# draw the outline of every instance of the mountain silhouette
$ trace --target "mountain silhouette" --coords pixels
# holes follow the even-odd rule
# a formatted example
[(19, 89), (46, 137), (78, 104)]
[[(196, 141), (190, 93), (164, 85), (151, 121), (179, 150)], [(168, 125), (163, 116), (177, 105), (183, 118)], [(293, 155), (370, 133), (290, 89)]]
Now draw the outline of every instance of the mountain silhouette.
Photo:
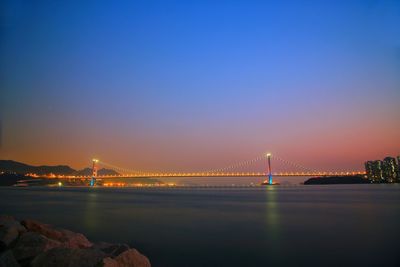
[[(79, 175), (86, 176), (91, 175), (93, 169), (87, 168), (80, 170), (76, 170), (66, 165), (47, 166), (47, 165), (38, 166), (34, 166), (15, 161), (11, 160), (0, 160), (0, 172), (14, 173), (23, 175), (29, 173), (34, 173), (40, 175), (52, 174), (59, 175)], [(99, 175), (115, 175), (120, 174), (113, 170), (107, 169), (100, 169), (98, 172)]]

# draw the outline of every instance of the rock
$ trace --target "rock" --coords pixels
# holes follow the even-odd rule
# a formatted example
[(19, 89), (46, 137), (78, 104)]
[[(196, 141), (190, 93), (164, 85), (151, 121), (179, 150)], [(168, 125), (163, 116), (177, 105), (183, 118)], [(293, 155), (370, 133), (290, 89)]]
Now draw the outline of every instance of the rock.
[(26, 232), (26, 229), (17, 221), (11, 216), (4, 215), (0, 215), (0, 251), (2, 251), (6, 249), (10, 244), (16, 240), (21, 233)]
[(102, 242), (93, 243), (93, 247), (92, 245), (93, 248), (102, 250), (114, 245), (114, 244), (106, 242), (100, 241)]
[(51, 239), (58, 240), (60, 240), (62, 238), (62, 234), (60, 231), (53, 229), (50, 225), (41, 223), (34, 220), (26, 220), (22, 221), (22, 223), (26, 228), (28, 231), (37, 232)]
[(37, 256), (31, 263), (31, 267), (73, 267), (77, 266), (82, 267), (94, 267), (99, 265), (105, 256), (105, 254), (98, 250), (92, 249), (85, 249), (57, 248), (53, 248)]
[(0, 215), (0, 225), (2, 226), (6, 225), (7, 226), (16, 222), (17, 222), (13, 216), (5, 215)]
[(14, 218), (10, 216), (6, 216), (2, 215), (1, 217), (0, 215), (0, 226), (11, 227), (15, 227), (18, 231), (20, 233), (26, 232), (26, 228), (22, 225), (16, 220)]
[(32, 259), (41, 253), (53, 248), (58, 247), (62, 245), (60, 242), (50, 239), (38, 233), (32, 232), (27, 232), (22, 234), (15, 245), (16, 246), (12, 249), (15, 257), (19, 262), (24, 262), (28, 261)]
[(51, 239), (59, 241), (63, 243), (65, 247), (74, 248), (87, 248), (92, 246), (92, 243), (82, 234), (63, 229), (53, 229), (50, 225), (41, 223), (33, 220), (25, 220), (21, 223), (30, 231), (37, 232)]
[(109, 257), (107, 257), (102, 260), (98, 266), (101, 267), (121, 267), (121, 265), (115, 260)]
[(20, 267), (20, 266), (14, 256), (11, 250), (8, 250), (0, 254), (0, 267)]
[(17, 229), (14, 227), (8, 227), (0, 226), (0, 243), (2, 243), (1, 249), (2, 247), (3, 249), (7, 247), (14, 241), (17, 239), (19, 234)]
[(15, 267), (20, 266), (39, 267), (97, 267), (101, 266), (108, 267), (151, 267), (150, 262), (147, 257), (138, 252), (136, 249), (130, 249), (128, 245), (124, 244), (113, 244), (102, 242), (93, 244), (82, 234), (63, 229), (58, 229), (46, 224), (41, 223), (33, 220), (25, 220), (20, 223), (10, 216), (1, 215), (0, 218), (0, 252), (5, 251), (0, 254), (0, 267)]
[(126, 251), (117, 256), (115, 259), (120, 265), (122, 267), (149, 267), (151, 266), (150, 262), (147, 257), (138, 252), (136, 249), (130, 249)]
[(98, 249), (104, 252), (108, 257), (112, 257), (113, 258), (119, 255), (130, 248), (129, 247), (127, 244), (112, 244), (104, 242), (100, 242), (93, 245), (93, 248)]
[(62, 237), (58, 240), (62, 242), (63, 242), (66, 247), (73, 248), (88, 248), (92, 246), (93, 245), (84, 235), (80, 233), (76, 233), (71, 231), (63, 229), (59, 231), (62, 233)]
[(11, 221), (15, 221), (15, 218), (13, 216), (7, 215), (0, 215), (0, 224), (4, 223), (5, 222)]
[(8, 247), (6, 244), (0, 241), (0, 252), (1, 252), (5, 251)]

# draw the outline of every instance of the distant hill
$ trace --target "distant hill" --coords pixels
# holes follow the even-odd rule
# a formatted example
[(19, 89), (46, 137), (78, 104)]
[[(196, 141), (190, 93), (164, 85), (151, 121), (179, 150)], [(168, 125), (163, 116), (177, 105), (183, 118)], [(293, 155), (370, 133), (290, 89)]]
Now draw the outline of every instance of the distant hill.
[[(89, 175), (93, 172), (90, 168), (86, 168), (81, 170), (76, 170), (66, 165), (48, 166), (42, 165), (44, 166), (35, 166), (29, 165), (11, 160), (0, 160), (0, 172), (4, 172), (20, 174), (34, 173), (40, 175), (50, 174), (51, 173), (57, 175)], [(114, 175), (119, 174), (113, 170), (105, 169), (100, 169), (98, 172), (99, 175)]]
[(66, 165), (50, 166), (33, 166), (18, 162), (11, 160), (0, 160), (0, 171), (4, 172), (8, 172), (20, 174), (35, 173), (39, 175), (42, 175), (52, 173), (58, 175), (69, 175), (74, 174), (75, 170)]

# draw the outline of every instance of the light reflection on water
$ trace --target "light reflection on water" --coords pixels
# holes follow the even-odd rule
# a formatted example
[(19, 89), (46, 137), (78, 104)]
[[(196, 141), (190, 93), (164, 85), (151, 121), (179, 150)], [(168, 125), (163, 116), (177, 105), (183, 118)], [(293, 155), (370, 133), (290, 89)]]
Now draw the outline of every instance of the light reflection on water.
[[(200, 177), (202, 178), (196, 177), (181, 177), (159, 178), (154, 179), (160, 180), (166, 183), (172, 183), (190, 185), (200, 185), (204, 184), (213, 185), (246, 185), (253, 184), (258, 185), (267, 180), (267, 176), (263, 177)], [(305, 181), (311, 177), (305, 176), (285, 176), (277, 177), (273, 177), (274, 182), (282, 184), (288, 184), (297, 185), (301, 184)]]
[(88, 228), (92, 229), (95, 231), (99, 230), (98, 229), (98, 223), (100, 218), (97, 216), (98, 212), (98, 208), (97, 203), (98, 203), (97, 199), (97, 195), (96, 188), (92, 188), (96, 190), (87, 193), (87, 200), (83, 203), (86, 207), (86, 211), (84, 212), (85, 220), (84, 219), (85, 227)]
[(0, 206), (0, 213), (12, 214), (19, 218), (33, 218), (59, 226), (82, 232), (94, 241), (124, 242), (136, 247), (150, 258), (154, 266), (339, 266), (395, 266), (399, 264), (398, 247), (400, 240), (400, 185), (336, 185), (334, 186), (269, 186), (261, 188), (222, 188), (206, 189), (196, 188), (174, 189), (84, 188), (0, 188), (1, 199)]
[(279, 257), (276, 257), (276, 255), (279, 255), (280, 241), (280, 224), (279, 209), (279, 205), (277, 197), (278, 192), (277, 186), (266, 186), (266, 219), (267, 235), (270, 240), (269, 244), (272, 244), (267, 252), (270, 258), (274, 260), (274, 264), (279, 263)]

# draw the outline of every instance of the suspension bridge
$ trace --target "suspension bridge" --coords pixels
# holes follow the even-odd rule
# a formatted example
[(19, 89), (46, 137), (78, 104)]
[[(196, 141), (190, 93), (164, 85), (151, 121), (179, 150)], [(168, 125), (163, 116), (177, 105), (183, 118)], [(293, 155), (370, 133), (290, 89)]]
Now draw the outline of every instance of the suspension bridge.
[[(149, 171), (141, 171), (122, 168), (101, 161), (97, 159), (92, 160), (92, 176), (66, 176), (66, 178), (83, 178), (90, 179), (90, 185), (94, 186), (97, 179), (126, 178), (161, 178), (184, 177), (265, 177), (266, 181), (262, 184), (274, 185), (273, 177), (283, 177), (304, 176), (313, 177), (336, 176), (366, 175), (364, 171), (324, 171), (309, 169), (299, 164), (288, 161), (274, 155), (273, 157), (271, 153), (267, 153), (254, 159), (237, 163), (223, 168), (205, 171), (195, 172), (171, 172)], [(301, 170), (302, 171), (291, 171), (273, 172), (271, 163), (272, 159), (276, 160)], [(242, 171), (240, 172), (232, 170), (253, 164), (260, 161), (265, 161), (265, 172), (260, 172)], [(99, 166), (103, 166), (119, 173), (114, 175), (98, 175)]]

